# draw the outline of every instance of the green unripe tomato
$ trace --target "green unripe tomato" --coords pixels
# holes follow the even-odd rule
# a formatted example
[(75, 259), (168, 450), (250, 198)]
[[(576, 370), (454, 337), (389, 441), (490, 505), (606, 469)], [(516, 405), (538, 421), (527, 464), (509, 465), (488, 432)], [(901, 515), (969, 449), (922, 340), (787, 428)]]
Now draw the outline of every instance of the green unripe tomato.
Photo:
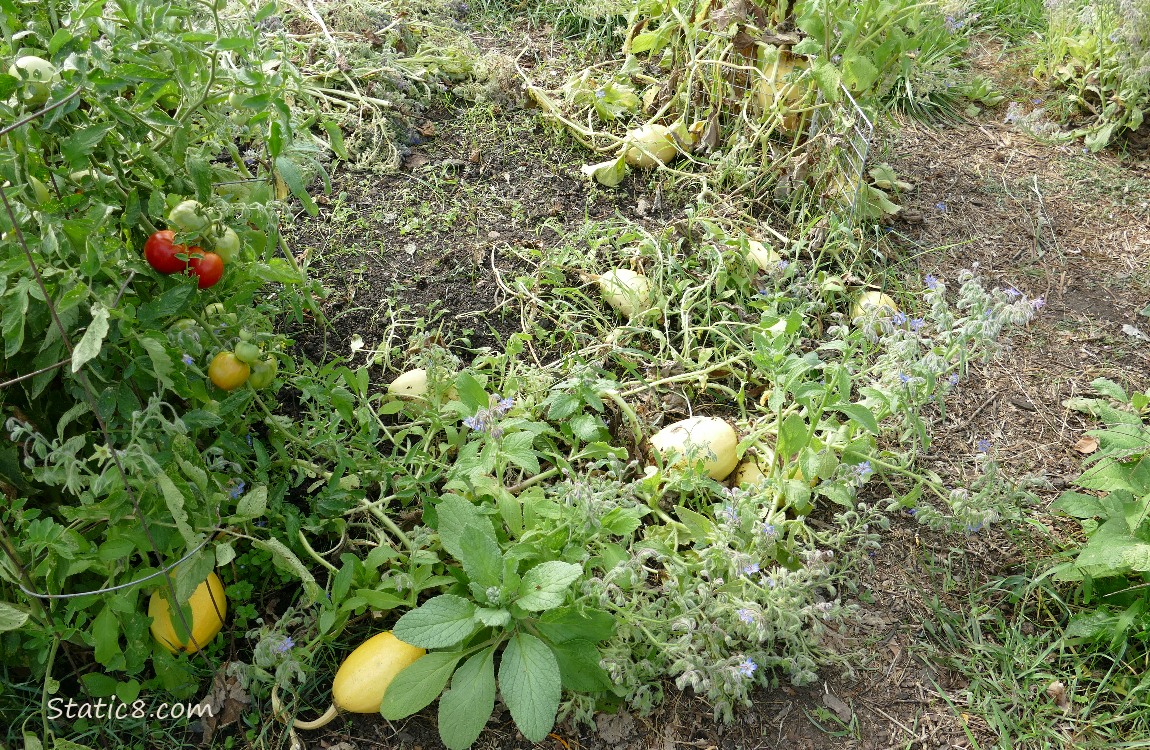
[(247, 382), (254, 388), (259, 389), (268, 387), (275, 379), (278, 369), (278, 360), (270, 356), (256, 362), (252, 367), (251, 374)]
[(223, 259), (225, 263), (231, 263), (238, 253), (240, 246), (240, 241), (236, 232), (231, 227), (225, 227), (221, 233), (213, 236), (212, 241), (214, 251)]
[(55, 66), (45, 59), (35, 56), (25, 56), (16, 60), (8, 70), (9, 74), (24, 81), (24, 90), (22, 96), (25, 103), (33, 107), (39, 107), (47, 101), (51, 85), (59, 80), (59, 74)]
[(29, 176), (29, 180), (34, 198), (39, 205), (43, 205), (49, 202), (52, 196), (48, 188), (44, 182), (33, 176)]
[(236, 345), (234, 349), (235, 354), (238, 359), (243, 362), (250, 365), (256, 365), (260, 360), (262, 353), (258, 346), (247, 341), (240, 340)]
[(209, 225), (209, 219), (203, 212), (204, 207), (196, 200), (185, 200), (172, 209), (168, 216), (169, 225), (181, 232), (193, 234), (201, 234)]

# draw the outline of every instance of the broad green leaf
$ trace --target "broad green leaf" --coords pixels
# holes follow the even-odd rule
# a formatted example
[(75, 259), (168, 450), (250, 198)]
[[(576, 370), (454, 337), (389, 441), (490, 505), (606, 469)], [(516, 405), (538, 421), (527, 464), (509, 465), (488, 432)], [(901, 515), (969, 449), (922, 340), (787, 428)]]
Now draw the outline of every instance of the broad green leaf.
[(94, 750), (89, 746), (80, 744), (66, 739), (56, 738), (53, 745), (53, 750)]
[(609, 614), (600, 610), (588, 610), (580, 612), (573, 607), (563, 607), (546, 612), (540, 618), (537, 625), (539, 632), (553, 644), (561, 643), (569, 640), (584, 639), (593, 642), (605, 640), (613, 636), (615, 631), (615, 619)]
[(461, 560), (464, 554), (461, 544), (464, 529), (471, 526), (497, 546), (494, 529), (488, 516), (484, 515), (481, 510), (469, 501), (456, 495), (444, 495), (442, 499), (435, 507), (438, 518), (437, 528), (443, 548), (455, 559)]
[(120, 623), (110, 606), (106, 605), (95, 618), (92, 625), (92, 633), (94, 644), (94, 656), (97, 662), (106, 666), (110, 665), (114, 659), (123, 653), (119, 643)]
[(1099, 393), (1103, 395), (1108, 396), (1122, 403), (1127, 403), (1129, 400), (1125, 391), (1120, 385), (1108, 379), (1099, 377), (1091, 382), (1091, 386)]
[(438, 697), (446, 685), (458, 662), (463, 656), (463, 652), (434, 652), (421, 657), (399, 673), (388, 687), (381, 702), (380, 711), (383, 717), (389, 720), (397, 720), (411, 715), (423, 709)]
[(854, 422), (873, 434), (879, 434), (879, 428), (877, 420), (871, 410), (866, 406), (859, 404), (840, 404), (829, 407), (845, 414)]
[(169, 476), (164, 473), (156, 474), (156, 480), (160, 487), (161, 492), (173, 522), (189, 548), (199, 545), (199, 539), (189, 524), (189, 518), (184, 506), (184, 495)]
[(541, 742), (553, 728), (562, 690), (558, 663), (550, 648), (537, 638), (525, 633), (519, 633), (512, 637), (503, 653), (499, 670), (499, 685), (500, 693), (521, 733), (531, 742)]
[(84, 168), (87, 164), (87, 157), (95, 147), (115, 127), (115, 123), (104, 123), (98, 125), (94, 125), (75, 131), (62, 142), (62, 150), (69, 163), (76, 169)]
[(879, 76), (879, 71), (866, 55), (854, 54), (845, 54), (842, 63), (842, 78), (845, 85), (855, 93), (863, 93), (870, 89)]
[(139, 342), (147, 352), (157, 378), (163, 386), (169, 389), (175, 388), (171, 378), (174, 368), (173, 361), (164, 344), (157, 338), (150, 336), (140, 336)]
[(480, 409), (488, 408), (490, 397), (482, 385), (470, 374), (462, 371), (456, 378), (455, 383), (456, 390), (463, 405), (467, 407), (468, 411), (473, 414)]
[(1104, 515), (1103, 506), (1097, 497), (1072, 491), (1068, 491), (1061, 494), (1055, 502), (1050, 506), (1052, 510), (1057, 510), (1073, 517), (1082, 519), (1099, 517)]
[(445, 594), (432, 598), (416, 609), (408, 612), (397, 621), (393, 631), (396, 637), (406, 642), (427, 649), (451, 647), (463, 641), (475, 631), (477, 624), (475, 620), (476, 604), (456, 595)]
[(19, 629), (26, 623), (29, 618), (29, 613), (11, 604), (4, 602), (0, 602), (0, 633)]
[(644, 509), (615, 507), (601, 518), (601, 524), (603, 528), (612, 534), (619, 536), (626, 536), (637, 530), (641, 524), (641, 520), (649, 511)]
[[(483, 527), (468, 523), (462, 530), (459, 541), (461, 555), (459, 559), (469, 580), (485, 588), (500, 586), (502, 579), (503, 559), (499, 546), (491, 535), (484, 533)], [(489, 531), (492, 525), (484, 519), (483, 523)]]
[(500, 608), (478, 608), (476, 614), (476, 619), (486, 627), (501, 628), (506, 627), (511, 621), (511, 615), (508, 610)]
[(474, 655), (461, 665), (452, 678), (450, 688), (440, 697), (438, 722), (441, 739), (450, 750), (464, 750), (475, 742), (493, 712), (497, 688), (494, 669), (494, 645)]
[(599, 163), (581, 166), (581, 174), (593, 179), (600, 184), (606, 187), (617, 187), (627, 175), (627, 167), (624, 156)]
[(271, 552), (273, 563), (278, 567), (294, 574), (303, 584), (309, 600), (314, 602), (324, 593), (316, 582), (314, 577), (308, 569), (290, 549), (275, 537), (266, 539), (253, 540), (252, 545)]
[(539, 458), (532, 446), (535, 436), (530, 432), (524, 431), (511, 434), (503, 438), (500, 449), (504, 456), (513, 464), (521, 468), (529, 474), (537, 474), (540, 470)]
[(263, 516), (267, 507), (267, 485), (258, 485), (241, 497), (238, 503), (235, 516), (243, 520), (252, 520)]
[(609, 677), (600, 665), (601, 655), (593, 643), (582, 639), (574, 639), (552, 646), (552, 651), (556, 657), (563, 687), (578, 692), (592, 693), (609, 689), (612, 685)]
[(808, 426), (803, 418), (799, 414), (791, 412), (783, 421), (777, 443), (777, 451), (785, 461), (805, 447), (809, 436)]
[(811, 73), (827, 101), (836, 102), (840, 99), (840, 91), (839, 87), (841, 76), (839, 69), (832, 63), (823, 59), (817, 59), (811, 67)]
[(102, 348), (103, 341), (108, 332), (109, 310), (99, 302), (92, 305), (92, 320), (73, 352), (71, 368), (73, 373), (77, 373), (84, 364), (99, 355)]
[(693, 541), (700, 542), (705, 541), (715, 534), (715, 525), (710, 519), (696, 512), (682, 506), (676, 506), (676, 517), (681, 521), (688, 531)]
[(515, 604), (528, 611), (541, 611), (559, 606), (564, 602), (568, 588), (583, 572), (582, 566), (558, 561), (551, 561), (539, 564), (525, 573), (519, 587), (519, 596)]
[(236, 558), (237, 554), (234, 548), (230, 542), (225, 541), (223, 542), (218, 542), (215, 547), (215, 556), (217, 565), (222, 566), (226, 566)]
[(275, 161), (276, 171), (295, 197), (301, 201), (310, 216), (318, 215), (318, 207), (307, 191), (307, 186), (302, 173), (297, 165), (285, 156), (276, 156)]

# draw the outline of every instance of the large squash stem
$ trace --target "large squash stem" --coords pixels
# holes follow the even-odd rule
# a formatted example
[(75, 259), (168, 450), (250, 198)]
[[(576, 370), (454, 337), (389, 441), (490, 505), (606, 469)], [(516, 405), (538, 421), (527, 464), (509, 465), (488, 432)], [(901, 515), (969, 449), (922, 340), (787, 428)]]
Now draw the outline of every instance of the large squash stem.
[[(333, 703), (320, 717), (312, 721), (306, 722), (301, 721), (297, 718), (292, 721), (291, 728), (295, 729), (312, 730), (324, 727), (338, 716), (338, 709)], [(276, 719), (283, 723), (287, 723), (283, 707), (279, 699), (278, 692), (278, 685), (273, 686), (271, 697), (273, 713)]]
[(333, 703), (319, 718), (309, 722), (301, 722), (298, 718), (293, 721), (293, 727), (297, 729), (312, 730), (325, 726), (333, 720), (338, 714), (338, 710)]

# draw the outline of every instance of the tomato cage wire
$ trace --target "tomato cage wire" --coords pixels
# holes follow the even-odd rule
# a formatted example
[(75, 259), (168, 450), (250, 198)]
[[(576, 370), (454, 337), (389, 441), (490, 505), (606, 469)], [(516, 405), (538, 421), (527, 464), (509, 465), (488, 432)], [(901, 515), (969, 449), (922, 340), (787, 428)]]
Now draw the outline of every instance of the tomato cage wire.
[(853, 227), (865, 174), (866, 166), (874, 136), (874, 123), (845, 86), (840, 81), (840, 88), (849, 105), (849, 117), (851, 123), (842, 153), (853, 177), (853, 186), (848, 217), (848, 225)]
[[(808, 133), (808, 140), (813, 142), (816, 136), (822, 136), (827, 146), (823, 156), (826, 172), (842, 174), (848, 181), (850, 196), (846, 220), (848, 227), (853, 229), (865, 174), (866, 164), (869, 157), (875, 129), (873, 121), (844, 84), (840, 82), (839, 88), (844, 106), (819, 106), (815, 108)], [(821, 91), (817, 100), (820, 105), (826, 104)]]

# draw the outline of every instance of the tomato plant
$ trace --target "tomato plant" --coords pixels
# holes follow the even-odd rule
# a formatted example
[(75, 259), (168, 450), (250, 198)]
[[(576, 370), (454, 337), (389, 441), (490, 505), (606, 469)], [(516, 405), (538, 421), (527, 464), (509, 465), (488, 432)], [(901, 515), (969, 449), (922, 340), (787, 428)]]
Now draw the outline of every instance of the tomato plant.
[(221, 351), (213, 359), (209, 366), (208, 374), (210, 379), (215, 386), (223, 390), (230, 391), (235, 389), (247, 382), (251, 373), (251, 369), (249, 365), (239, 360), (233, 351)]
[(188, 266), (188, 261), (177, 256), (181, 254), (187, 254), (188, 250), (186, 246), (174, 243), (175, 233), (171, 230), (163, 230), (153, 233), (144, 244), (144, 254), (147, 261), (157, 272), (164, 274), (171, 274), (185, 270)]
[(253, 365), (251, 374), (248, 382), (253, 388), (262, 389), (271, 385), (275, 378), (278, 370), (278, 360), (270, 356), (258, 361)]
[(188, 274), (198, 276), (197, 286), (201, 289), (209, 288), (215, 285), (223, 275), (224, 269), (224, 262), (220, 255), (213, 252), (203, 252), (201, 248), (194, 247), (189, 250), (191, 257), (188, 263)]
[(204, 206), (195, 200), (185, 200), (174, 207), (168, 215), (168, 224), (180, 231), (195, 234), (202, 232), (209, 225), (209, 219), (204, 213)]
[(250, 365), (255, 365), (260, 359), (262, 354), (258, 346), (247, 341), (242, 340), (236, 344), (234, 351), (239, 360)]
[(231, 227), (224, 227), (222, 231), (212, 237), (212, 243), (214, 251), (222, 258), (225, 263), (231, 263), (235, 258), (239, 250), (240, 242), (238, 235)]

